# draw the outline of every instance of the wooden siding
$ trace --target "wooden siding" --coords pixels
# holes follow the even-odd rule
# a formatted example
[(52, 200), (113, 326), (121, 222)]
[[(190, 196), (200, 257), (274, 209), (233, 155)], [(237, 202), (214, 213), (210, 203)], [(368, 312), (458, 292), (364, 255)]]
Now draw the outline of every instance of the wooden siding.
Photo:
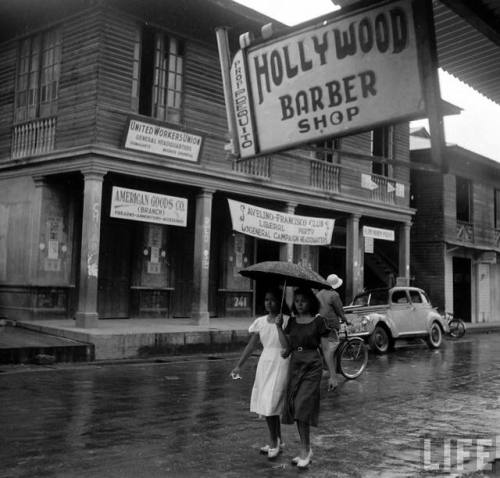
[(438, 173), (419, 171), (416, 170), (412, 172), (412, 193), (414, 197), (414, 204), (417, 211), (411, 233), (413, 242), (425, 242), (425, 243), (443, 240), (443, 184), (442, 175)]
[(62, 66), (59, 91), (56, 142), (56, 149), (61, 149), (91, 144), (95, 141), (96, 131), (96, 115), (98, 72), (98, 63), (103, 19), (99, 11), (92, 11), (74, 18), (64, 24), (62, 43)]
[(0, 57), (1, 61), (0, 76), (0, 163), (6, 161), (10, 160), (10, 154), (11, 140), (14, 112), (15, 84), (16, 72), (17, 44), (13, 42), (9, 42), (4, 44), (0, 45)]
[(99, 61), (99, 81), (97, 94), (98, 104), (97, 131), (97, 142), (116, 148), (120, 148), (126, 125), (128, 115), (135, 112), (131, 110), (132, 76), (134, 45), (136, 35), (137, 23), (131, 18), (116, 11), (105, 10), (104, 19), (103, 44)]
[(411, 248), (411, 254), (412, 258), (411, 265), (411, 284), (423, 289), (429, 294), (431, 302), (434, 306), (443, 310), (445, 306), (445, 281), (443, 280), (445, 276), (445, 247), (443, 243), (438, 243), (430, 244), (420, 243), (416, 244), (412, 243)]

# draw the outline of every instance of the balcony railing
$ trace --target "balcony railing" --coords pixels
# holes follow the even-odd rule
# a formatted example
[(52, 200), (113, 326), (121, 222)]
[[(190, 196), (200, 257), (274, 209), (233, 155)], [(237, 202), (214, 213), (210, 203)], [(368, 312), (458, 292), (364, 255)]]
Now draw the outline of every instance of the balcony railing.
[(310, 184), (313, 188), (317, 188), (325, 191), (337, 193), (340, 191), (340, 168), (336, 165), (326, 162), (318, 160), (310, 160)]
[(28, 157), (49, 152), (54, 150), (55, 143), (56, 117), (52, 118), (46, 118), (32, 121), (14, 126), (12, 138), (12, 158), (16, 159)]
[(472, 224), (464, 222), (457, 221), (456, 228), (456, 237), (459, 241), (469, 243), (474, 243), (474, 228)]
[(233, 161), (232, 167), (233, 171), (243, 174), (261, 178), (268, 179), (271, 177), (270, 157), (266, 156), (261, 157), (246, 159), (237, 161)]
[(396, 181), (395, 181), (384, 176), (375, 175), (371, 174), (371, 181), (375, 184), (371, 192), (371, 199), (389, 204), (395, 204), (396, 185)]

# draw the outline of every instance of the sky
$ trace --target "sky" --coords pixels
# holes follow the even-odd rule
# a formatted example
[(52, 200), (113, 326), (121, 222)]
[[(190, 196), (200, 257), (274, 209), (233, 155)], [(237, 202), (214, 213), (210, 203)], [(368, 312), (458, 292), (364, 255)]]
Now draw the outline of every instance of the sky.
[[(445, 139), (448, 144), (455, 144), (496, 161), (500, 162), (500, 107), (456, 78), (441, 69), (439, 75), (441, 95), (443, 99), (463, 109), (462, 114), (444, 117)], [(268, 16), (288, 25), (294, 25), (333, 11), (336, 9), (331, 0), (235, 0), (239, 3), (259, 11)], [(412, 122), (412, 126), (428, 126), (426, 119), (416, 122)]]

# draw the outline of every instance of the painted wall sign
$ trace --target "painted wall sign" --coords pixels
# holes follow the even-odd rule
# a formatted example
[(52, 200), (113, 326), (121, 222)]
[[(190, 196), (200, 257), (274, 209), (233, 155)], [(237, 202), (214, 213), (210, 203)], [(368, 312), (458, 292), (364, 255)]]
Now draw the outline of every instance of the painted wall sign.
[(329, 245), (331, 241), (335, 221), (330, 219), (293, 215), (263, 208), (228, 199), (233, 227), (234, 230), (251, 236), (276, 242), (309, 245)]
[[(377, 124), (416, 117), (425, 111), (418, 64), (417, 45), (412, 6), (409, 0), (388, 0), (377, 5), (342, 14), (336, 14), (319, 24), (309, 26), (247, 49), (245, 66), (251, 93), (251, 108), (255, 121), (255, 136), (244, 139), (258, 144), (258, 153), (265, 153), (288, 148), (334, 135), (343, 135), (371, 128)], [(241, 156), (245, 158), (245, 151), (240, 133)], [(244, 57), (236, 55), (235, 62), (241, 64)], [(239, 106), (233, 91), (236, 116)]]
[(366, 226), (363, 226), (363, 236), (366, 238), (380, 239), (384, 240), (393, 241), (395, 240), (395, 235), (393, 230), (389, 230), (385, 229)]
[(134, 119), (130, 119), (124, 146), (129, 149), (171, 157), (195, 162), (198, 161), (202, 143), (202, 137), (200, 136), (154, 124), (148, 123)]
[(110, 216), (117, 218), (133, 220), (143, 222), (171, 225), (186, 227), (187, 221), (188, 199), (170, 196), (113, 186)]

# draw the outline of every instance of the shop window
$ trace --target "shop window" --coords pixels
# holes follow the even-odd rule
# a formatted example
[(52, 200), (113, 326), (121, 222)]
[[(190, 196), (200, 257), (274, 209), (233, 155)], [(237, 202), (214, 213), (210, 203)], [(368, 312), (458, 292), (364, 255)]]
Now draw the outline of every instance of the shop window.
[(496, 229), (500, 229), (500, 190), (495, 190), (494, 193), (494, 226)]
[[(380, 158), (393, 159), (394, 155), (393, 151), (394, 149), (394, 127), (392, 126), (385, 126), (374, 129), (371, 133), (371, 154)], [(387, 177), (390, 175), (390, 169), (388, 164), (377, 161), (372, 161), (372, 173), (375, 174)]]
[(21, 122), (54, 115), (56, 111), (61, 65), (61, 33), (59, 29), (55, 28), (21, 40), (20, 44), (17, 71), (15, 105), (15, 122)]
[(341, 146), (341, 138), (331, 138), (317, 144), (316, 147), (318, 148), (316, 154), (316, 158), (330, 163), (339, 163), (339, 153)]
[(471, 216), (471, 182), (467, 179), (460, 177), (456, 177), (456, 220), (463, 222), (470, 222)]
[(182, 41), (161, 31), (145, 26), (142, 31), (138, 31), (134, 51), (132, 87), (132, 108), (141, 114), (161, 120), (177, 123), (181, 121), (183, 94), (184, 50)]

